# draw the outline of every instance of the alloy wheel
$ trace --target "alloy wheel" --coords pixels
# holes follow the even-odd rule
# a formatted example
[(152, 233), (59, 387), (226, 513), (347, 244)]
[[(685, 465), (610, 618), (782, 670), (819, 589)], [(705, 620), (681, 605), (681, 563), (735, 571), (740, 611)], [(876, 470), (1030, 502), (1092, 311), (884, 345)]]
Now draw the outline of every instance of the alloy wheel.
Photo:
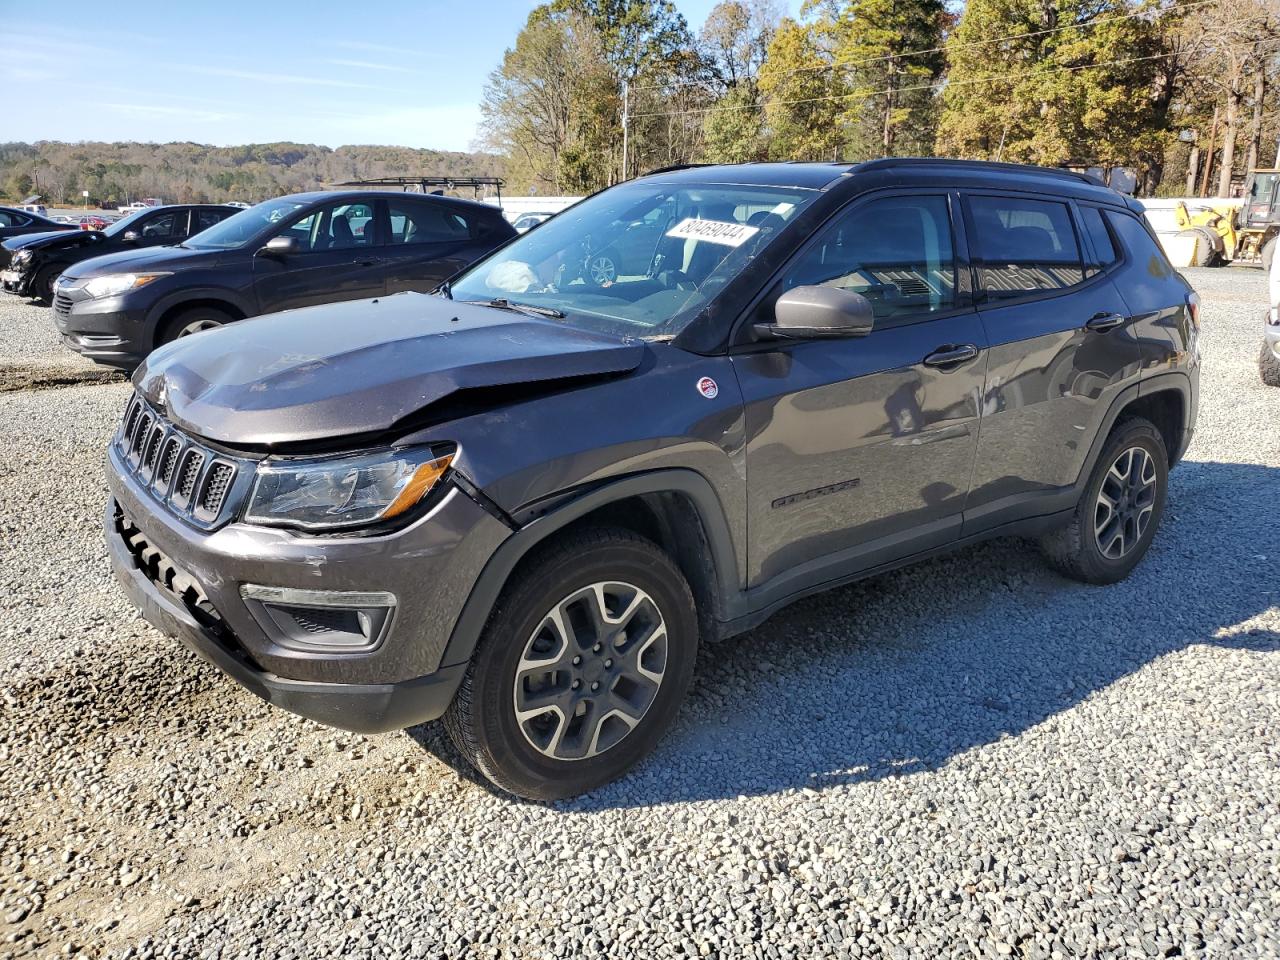
[(219, 327), (223, 325), (214, 320), (205, 318), (194, 320), (178, 329), (177, 337), (182, 337), (189, 336), (202, 331)]
[(602, 255), (591, 259), (588, 270), (593, 283), (599, 286), (614, 282), (617, 278), (617, 266), (609, 256)]
[(1116, 458), (1105, 475), (1097, 496), (1094, 513), (1094, 533), (1098, 548), (1104, 557), (1113, 560), (1121, 559), (1138, 544), (1146, 530), (1154, 511), (1158, 483), (1155, 461), (1143, 447), (1134, 446), (1124, 450)]
[(633, 584), (610, 581), (591, 584), (568, 595), (548, 611), (526, 644), (515, 672), (513, 699), (516, 721), (528, 744), (543, 755), (558, 760), (587, 760), (619, 744), (640, 722), (658, 694), (667, 666), (667, 627), (661, 611), (650, 595)]

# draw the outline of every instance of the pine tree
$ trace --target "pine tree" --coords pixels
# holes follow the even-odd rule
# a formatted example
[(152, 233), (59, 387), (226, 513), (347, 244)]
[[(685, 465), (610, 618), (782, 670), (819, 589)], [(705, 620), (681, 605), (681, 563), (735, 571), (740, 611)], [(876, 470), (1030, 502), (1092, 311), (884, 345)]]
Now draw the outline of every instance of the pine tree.
[(948, 43), (949, 70), (939, 128), (938, 151), (958, 156), (1060, 165), (1159, 164), (1167, 138), (1166, 122), (1158, 102), (1160, 63), (1166, 49), (1159, 14), (1153, 10), (1150, 18), (1130, 17), (1140, 6), (1127, 0), (971, 0)]

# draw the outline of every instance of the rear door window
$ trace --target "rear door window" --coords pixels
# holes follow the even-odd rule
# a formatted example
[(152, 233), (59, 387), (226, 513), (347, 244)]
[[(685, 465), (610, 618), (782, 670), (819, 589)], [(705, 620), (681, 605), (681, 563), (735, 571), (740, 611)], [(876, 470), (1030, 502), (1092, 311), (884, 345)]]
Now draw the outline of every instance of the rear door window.
[(975, 235), (973, 244), (981, 285), (990, 300), (1012, 299), (1068, 288), (1082, 282), (1085, 276), (1080, 249), (1067, 205), (1059, 202), (1007, 197), (971, 195), (968, 200)]
[(952, 309), (956, 304), (955, 266), (951, 219), (946, 195), (905, 195), (874, 199), (840, 215), (789, 271), (784, 280), (783, 290), (804, 285), (832, 286), (860, 293), (871, 302), (878, 327)]
[(443, 205), (430, 205), (389, 201), (388, 206), (391, 244), (416, 244), (464, 241), (471, 239), (471, 227), (467, 218)]
[(192, 235), (198, 233), (211, 227), (227, 217), (231, 213), (215, 210), (201, 209), (193, 211)]

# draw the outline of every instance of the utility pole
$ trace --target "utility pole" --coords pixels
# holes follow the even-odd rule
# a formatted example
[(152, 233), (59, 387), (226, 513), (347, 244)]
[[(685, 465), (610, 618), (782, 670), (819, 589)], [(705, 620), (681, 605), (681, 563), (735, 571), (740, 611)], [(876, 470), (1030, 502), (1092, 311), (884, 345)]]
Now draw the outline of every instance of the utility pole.
[(629, 81), (624, 78), (622, 90), (623, 105), (621, 118), (623, 131), (622, 156), (622, 171), (621, 180), (626, 181), (628, 177), (629, 117)]
[(1215, 106), (1205, 157), (1204, 165), (1200, 187), (1198, 194), (1201, 198), (1207, 196), (1211, 170), (1213, 166), (1215, 145), (1219, 121), (1219, 108)]

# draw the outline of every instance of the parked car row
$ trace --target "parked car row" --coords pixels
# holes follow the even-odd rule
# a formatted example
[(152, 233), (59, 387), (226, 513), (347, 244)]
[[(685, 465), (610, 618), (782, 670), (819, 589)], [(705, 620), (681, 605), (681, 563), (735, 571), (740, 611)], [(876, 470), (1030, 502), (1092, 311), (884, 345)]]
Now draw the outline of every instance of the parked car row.
[(101, 230), (75, 231), (59, 224), (3, 242), (0, 283), (4, 291), (53, 305), (55, 322), (67, 346), (98, 363), (132, 370), (158, 345), (189, 334), (256, 315), (319, 303), (373, 297), (407, 290), (430, 291), (454, 273), (516, 234), (497, 208), (440, 196), (373, 192), (317, 192), (277, 198), (246, 209), (232, 205), (186, 204), (144, 207)]

